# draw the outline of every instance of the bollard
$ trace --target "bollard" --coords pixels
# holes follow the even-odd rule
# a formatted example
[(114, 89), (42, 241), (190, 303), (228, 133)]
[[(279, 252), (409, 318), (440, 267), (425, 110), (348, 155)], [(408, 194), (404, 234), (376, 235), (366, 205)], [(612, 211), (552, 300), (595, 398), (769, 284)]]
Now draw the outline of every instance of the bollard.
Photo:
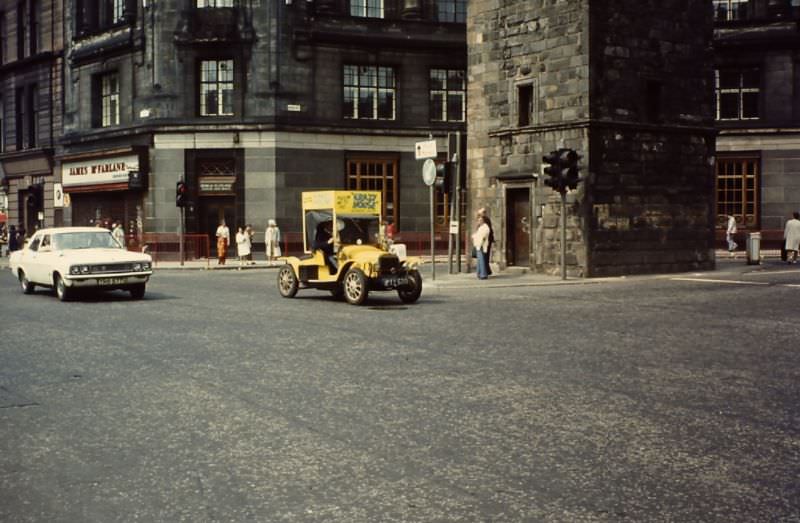
[(750, 265), (760, 264), (760, 244), (761, 236), (760, 232), (752, 232), (748, 234), (746, 249), (747, 255), (747, 264)]

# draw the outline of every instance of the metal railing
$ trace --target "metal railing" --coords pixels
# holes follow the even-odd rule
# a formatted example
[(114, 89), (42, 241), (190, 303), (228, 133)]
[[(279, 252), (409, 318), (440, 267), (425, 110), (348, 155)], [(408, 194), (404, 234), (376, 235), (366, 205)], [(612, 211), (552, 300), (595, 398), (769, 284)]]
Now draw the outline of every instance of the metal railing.
[[(127, 249), (145, 252), (151, 255), (155, 267), (160, 262), (173, 261), (180, 261), (180, 235), (175, 233), (144, 233), (140, 240), (133, 238), (128, 239)], [(205, 260), (207, 267), (209, 263), (209, 257), (215, 255), (210, 252), (210, 243), (208, 235), (202, 234), (184, 234), (184, 261)]]

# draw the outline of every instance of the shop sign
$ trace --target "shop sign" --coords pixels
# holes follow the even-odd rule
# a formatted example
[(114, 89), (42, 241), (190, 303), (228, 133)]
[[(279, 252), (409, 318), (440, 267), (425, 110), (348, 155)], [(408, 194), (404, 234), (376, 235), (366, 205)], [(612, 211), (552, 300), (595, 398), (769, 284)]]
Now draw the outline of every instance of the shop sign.
[(63, 188), (61, 183), (54, 183), (54, 208), (60, 208), (64, 207), (64, 195)]
[(64, 187), (101, 184), (122, 183), (127, 184), (130, 170), (139, 170), (139, 159), (137, 155), (111, 157), (73, 162), (66, 162), (62, 164), (62, 183)]
[(229, 176), (204, 176), (199, 178), (198, 186), (200, 194), (213, 194), (217, 195), (222, 194), (234, 194), (234, 189), (235, 177)]

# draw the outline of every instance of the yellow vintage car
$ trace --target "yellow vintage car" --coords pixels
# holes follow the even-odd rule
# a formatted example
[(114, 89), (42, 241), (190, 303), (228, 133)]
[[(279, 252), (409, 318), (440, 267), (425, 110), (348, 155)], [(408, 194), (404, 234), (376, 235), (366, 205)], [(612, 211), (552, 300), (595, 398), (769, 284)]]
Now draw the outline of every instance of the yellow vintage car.
[(381, 210), (381, 193), (377, 191), (330, 191), (302, 192), (304, 257), (289, 256), (280, 258), (286, 263), (280, 268), (277, 278), (278, 290), (283, 297), (293, 298), (301, 287), (328, 290), (336, 298), (344, 297), (350, 304), (359, 305), (365, 302), (370, 291), (396, 290), (403, 303), (415, 303), (422, 292), (422, 278), (418, 270), (420, 259), (406, 256), (404, 246), (395, 245), (390, 247), (383, 233)]

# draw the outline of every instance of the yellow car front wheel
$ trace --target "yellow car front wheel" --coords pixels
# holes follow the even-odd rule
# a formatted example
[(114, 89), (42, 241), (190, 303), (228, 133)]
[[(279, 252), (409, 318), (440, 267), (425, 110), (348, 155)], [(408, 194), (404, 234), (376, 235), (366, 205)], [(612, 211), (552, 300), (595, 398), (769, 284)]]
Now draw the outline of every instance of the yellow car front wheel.
[(367, 280), (365, 275), (360, 269), (352, 268), (346, 274), (343, 281), (344, 295), (346, 299), (350, 304), (357, 305), (363, 304), (366, 300), (368, 295)]

